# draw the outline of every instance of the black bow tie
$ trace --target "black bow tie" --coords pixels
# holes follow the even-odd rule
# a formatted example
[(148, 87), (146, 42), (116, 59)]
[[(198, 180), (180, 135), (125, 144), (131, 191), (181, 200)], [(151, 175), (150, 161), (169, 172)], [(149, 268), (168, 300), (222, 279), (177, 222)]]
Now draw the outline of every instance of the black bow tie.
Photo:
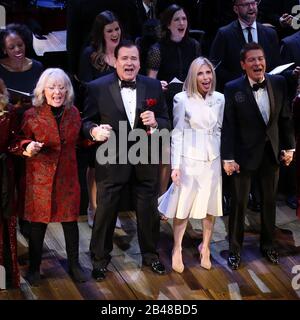
[(253, 84), (252, 89), (254, 91), (258, 91), (261, 87), (263, 90), (266, 86), (266, 82), (264, 79), (262, 82)]
[(121, 89), (123, 88), (127, 88), (136, 89), (136, 82), (134, 81), (129, 81), (121, 80)]

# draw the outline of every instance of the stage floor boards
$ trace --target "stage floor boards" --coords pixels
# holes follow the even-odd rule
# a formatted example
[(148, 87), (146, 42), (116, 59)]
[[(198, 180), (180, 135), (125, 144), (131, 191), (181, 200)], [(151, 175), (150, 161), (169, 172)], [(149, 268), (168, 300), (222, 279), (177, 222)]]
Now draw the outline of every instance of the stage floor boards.
[[(53, 223), (48, 226), (44, 247), (42, 267), (42, 284), (38, 287), (30, 287), (22, 277), (21, 290), (10, 290), (0, 291), (0, 300), (10, 300), (14, 299), (27, 300), (45, 299), (50, 300), (80, 300), (84, 299), (93, 300), (183, 300), (259, 300), (282, 299), (296, 300), (300, 298), (300, 228), (300, 222), (295, 215), (295, 211), (288, 208), (280, 200), (277, 205), (277, 221), (276, 238), (281, 256), (280, 265), (276, 266), (270, 264), (261, 255), (259, 251), (259, 214), (249, 211), (246, 220), (246, 230), (241, 268), (236, 271), (230, 270), (227, 266), (226, 260), (228, 252), (227, 233), (227, 217), (217, 219), (211, 250), (213, 268), (209, 271), (202, 269), (199, 265), (199, 255), (196, 249), (201, 240), (201, 230), (198, 222), (194, 220), (187, 231), (183, 242), (183, 256), (185, 264), (185, 270), (181, 275), (171, 271), (172, 227), (171, 221), (161, 223), (161, 236), (159, 248), (160, 257), (169, 272), (165, 275), (161, 276), (154, 274), (149, 268), (142, 266), (136, 233), (136, 227), (135, 216), (133, 212), (120, 213), (123, 229), (115, 229), (114, 248), (106, 279), (102, 282), (95, 282), (90, 276), (92, 266), (89, 257), (89, 246), (91, 231), (86, 222), (86, 217), (81, 217), (79, 224), (80, 236), (80, 261), (89, 279), (86, 283), (78, 284), (73, 282), (67, 272), (67, 265), (61, 224)], [(26, 260), (27, 249), (25, 240), (19, 235), (19, 254), (22, 261)], [(27, 266), (22, 264), (20, 273), (24, 276)]]

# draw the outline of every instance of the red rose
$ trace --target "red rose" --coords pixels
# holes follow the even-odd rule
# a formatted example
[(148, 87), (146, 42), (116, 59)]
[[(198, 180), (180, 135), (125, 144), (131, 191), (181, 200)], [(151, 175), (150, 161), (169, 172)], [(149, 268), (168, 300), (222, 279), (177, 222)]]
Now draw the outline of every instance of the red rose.
[(152, 107), (157, 104), (157, 100), (152, 98), (148, 98), (150, 99), (146, 99), (146, 106), (148, 107)]

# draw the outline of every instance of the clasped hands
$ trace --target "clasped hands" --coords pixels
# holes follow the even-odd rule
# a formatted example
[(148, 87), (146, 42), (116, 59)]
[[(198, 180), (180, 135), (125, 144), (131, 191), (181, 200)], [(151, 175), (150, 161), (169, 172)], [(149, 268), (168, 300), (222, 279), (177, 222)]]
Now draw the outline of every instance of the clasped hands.
[(293, 158), (294, 151), (290, 151), (282, 150), (281, 153), (280, 160), (283, 161), (286, 166), (290, 166), (288, 165), (292, 162)]
[(235, 172), (239, 173), (240, 172), (240, 168), (239, 164), (234, 161), (223, 161), (223, 166), (224, 170), (226, 173), (226, 174), (230, 176), (231, 175)]
[(44, 144), (44, 143), (39, 142), (35, 141), (31, 141), (27, 146), (25, 150), (23, 151), (23, 155), (28, 157), (32, 157), (39, 153)]

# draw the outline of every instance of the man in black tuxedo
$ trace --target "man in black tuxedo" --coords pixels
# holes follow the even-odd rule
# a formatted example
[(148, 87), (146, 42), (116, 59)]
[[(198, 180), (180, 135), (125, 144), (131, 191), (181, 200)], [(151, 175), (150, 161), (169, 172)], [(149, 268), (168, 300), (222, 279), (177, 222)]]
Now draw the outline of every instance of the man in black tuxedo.
[[(156, 249), (159, 236), (159, 215), (157, 211), (157, 202), (158, 164), (148, 163), (142, 163), (132, 164), (129, 151), (134, 142), (129, 136), (141, 129), (146, 136), (145, 142), (150, 155), (154, 150), (150, 148), (150, 140), (158, 133), (158, 129), (169, 128), (168, 114), (160, 82), (137, 74), (140, 67), (138, 48), (132, 43), (127, 41), (119, 44), (115, 51), (116, 63), (116, 73), (96, 79), (87, 85), (87, 94), (83, 122), (83, 130), (86, 137), (102, 142), (98, 149), (96, 159), (97, 207), (90, 247), (93, 266), (92, 276), (98, 281), (104, 279), (107, 265), (111, 258), (110, 253), (113, 248), (113, 236), (120, 200), (121, 191), (130, 180), (133, 187), (134, 201), (137, 218), (137, 226), (138, 238), (142, 256), (143, 264), (150, 266), (155, 273), (162, 274), (166, 273), (164, 266), (159, 260)], [(110, 161), (103, 161), (106, 151), (101, 157), (101, 153), (108, 145), (108, 153), (115, 157), (115, 164)], [(148, 137), (145, 133), (146, 128), (149, 134)], [(148, 107), (145, 112), (145, 101)]]
[(223, 91), (225, 83), (242, 75), (242, 70), (239, 61), (239, 53), (245, 43), (254, 41), (258, 43), (263, 47), (267, 60), (267, 71), (269, 71), (280, 64), (280, 55), (278, 39), (276, 31), (269, 27), (264, 26), (256, 21), (258, 9), (257, 6), (258, 1), (250, 0), (233, 0), (233, 11), (237, 14), (238, 19), (219, 29), (212, 44), (210, 54), (210, 60), (215, 64), (221, 63), (216, 69), (218, 90)]
[(292, 161), (295, 144), (291, 114), (288, 103), (285, 79), (281, 76), (269, 75), (265, 74), (266, 64), (264, 52), (261, 46), (256, 43), (249, 43), (242, 49), (240, 58), (242, 70), (247, 74), (225, 85), (225, 105), (223, 125), (221, 139), (221, 154), (225, 172), (232, 177), (232, 209), (229, 219), (229, 251), (228, 264), (233, 269), (237, 269), (240, 265), (240, 255), (244, 233), (244, 220), (250, 187), (251, 177), (256, 174), (260, 188), (262, 209), (261, 214), (261, 230), (260, 247), (264, 256), (274, 264), (278, 263), (278, 253), (274, 247), (273, 240), (274, 236), (276, 205), (276, 193), (280, 159), (287, 165)]

